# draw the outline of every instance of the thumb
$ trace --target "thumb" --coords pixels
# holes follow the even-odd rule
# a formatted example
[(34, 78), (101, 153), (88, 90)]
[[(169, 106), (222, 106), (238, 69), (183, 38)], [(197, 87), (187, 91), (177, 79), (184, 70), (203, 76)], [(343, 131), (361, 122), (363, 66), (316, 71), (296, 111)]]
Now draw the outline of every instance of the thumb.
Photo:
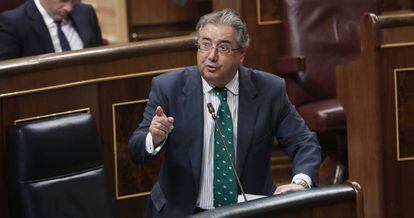
[(156, 111), (155, 112), (157, 116), (165, 116), (163, 110), (161, 106), (157, 106)]

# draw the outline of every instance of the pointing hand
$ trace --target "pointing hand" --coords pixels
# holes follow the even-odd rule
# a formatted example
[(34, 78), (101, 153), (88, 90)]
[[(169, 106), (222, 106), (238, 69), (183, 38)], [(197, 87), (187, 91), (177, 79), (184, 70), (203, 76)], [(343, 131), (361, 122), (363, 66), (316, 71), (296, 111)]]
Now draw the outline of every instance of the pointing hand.
[(149, 130), (150, 133), (153, 139), (153, 143), (156, 148), (166, 137), (172, 131), (173, 127), (174, 118), (172, 117), (168, 117), (164, 114), (163, 110), (159, 105), (156, 109), (155, 114), (150, 125)]

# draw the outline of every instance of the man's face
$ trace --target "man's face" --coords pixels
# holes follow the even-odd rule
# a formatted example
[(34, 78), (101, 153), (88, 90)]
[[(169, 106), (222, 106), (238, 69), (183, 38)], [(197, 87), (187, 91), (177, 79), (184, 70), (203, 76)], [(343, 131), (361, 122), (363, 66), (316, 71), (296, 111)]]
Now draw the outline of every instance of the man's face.
[(197, 55), (197, 64), (203, 77), (210, 85), (222, 87), (232, 80), (243, 61), (245, 52), (245, 49), (236, 50), (230, 53), (219, 52), (220, 48), (228, 47), (233, 49), (238, 48), (237, 41), (237, 32), (230, 26), (211, 24), (207, 24), (200, 30), (198, 44), (202, 46), (211, 45), (215, 47), (208, 51), (198, 50)]
[(74, 6), (80, 2), (80, 0), (40, 0), (40, 2), (47, 12), (52, 18), (52, 19), (56, 21), (60, 21), (63, 19), (70, 13)]

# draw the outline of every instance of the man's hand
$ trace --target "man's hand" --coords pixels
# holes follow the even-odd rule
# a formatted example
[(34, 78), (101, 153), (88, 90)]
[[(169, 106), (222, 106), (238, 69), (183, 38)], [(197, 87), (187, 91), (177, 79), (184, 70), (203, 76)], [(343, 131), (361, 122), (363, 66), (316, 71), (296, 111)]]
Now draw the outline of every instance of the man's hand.
[(275, 190), (274, 195), (287, 193), (288, 192), (295, 191), (304, 190), (306, 189), (302, 186), (297, 184), (285, 184), (287, 185), (282, 185), (277, 187), (276, 192)]
[(158, 106), (155, 111), (155, 115), (152, 120), (149, 129), (149, 131), (153, 139), (153, 143), (156, 148), (166, 137), (172, 131), (173, 127), (174, 118), (172, 117), (168, 117), (164, 114), (163, 109), (159, 106)]

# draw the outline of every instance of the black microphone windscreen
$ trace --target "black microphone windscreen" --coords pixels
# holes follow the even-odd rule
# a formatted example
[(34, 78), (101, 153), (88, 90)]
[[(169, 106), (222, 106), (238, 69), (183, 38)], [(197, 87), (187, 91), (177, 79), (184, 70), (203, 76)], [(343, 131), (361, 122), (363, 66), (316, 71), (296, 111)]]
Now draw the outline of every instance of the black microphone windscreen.
[(211, 114), (215, 113), (215, 110), (212, 104), (213, 103), (208, 103), (207, 105), (209, 113), (211, 113)]

